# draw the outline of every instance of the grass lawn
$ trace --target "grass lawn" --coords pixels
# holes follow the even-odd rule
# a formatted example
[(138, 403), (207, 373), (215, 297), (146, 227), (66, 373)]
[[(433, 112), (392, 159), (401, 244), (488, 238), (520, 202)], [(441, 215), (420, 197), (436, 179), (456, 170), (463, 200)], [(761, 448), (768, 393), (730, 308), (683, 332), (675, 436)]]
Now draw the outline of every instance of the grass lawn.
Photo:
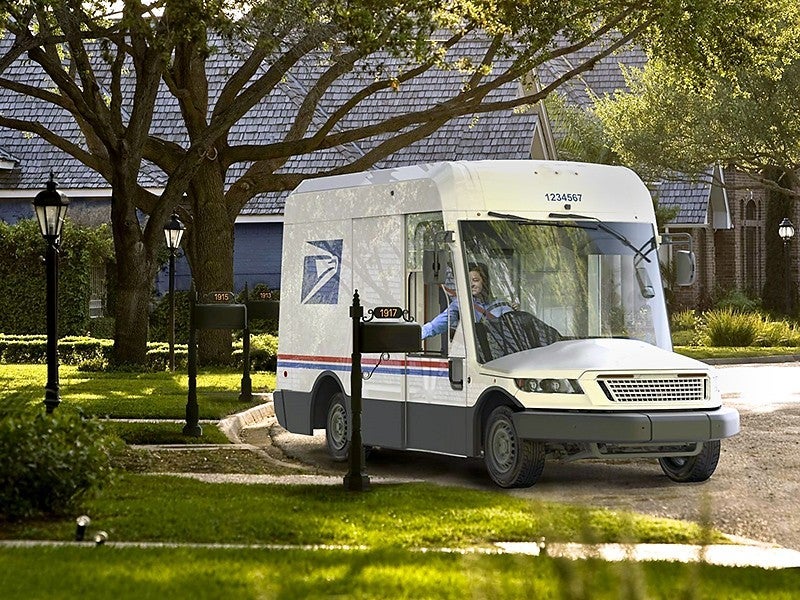
[[(93, 519), (92, 526), (107, 531), (111, 540), (124, 541), (261, 544), (336, 544), (417, 548), (424, 547), (445, 547), (460, 548), (488, 545), (496, 541), (534, 541), (543, 536), (554, 541), (562, 541), (696, 543), (708, 533), (695, 524), (610, 511), (527, 500), (492, 491), (478, 491), (427, 484), (377, 485), (367, 493), (347, 492), (342, 485), (261, 485), (204, 483), (192, 479), (163, 475), (126, 474), (82, 508)], [(6, 524), (0, 531), (2, 538), (69, 540), (75, 531), (73, 518)]]
[[(150, 373), (114, 372), (104, 373), (82, 372), (73, 366), (61, 366), (59, 370), (62, 404), (77, 407), (89, 415), (117, 418), (161, 418), (184, 419), (188, 388), (188, 377), (182, 373), (160, 372)], [(198, 373), (198, 401), (201, 419), (218, 419), (262, 402), (257, 396), (249, 403), (239, 401), (238, 396), (241, 385), (241, 373), (218, 370), (209, 370)], [(0, 414), (21, 405), (41, 403), (44, 397), (44, 386), (47, 380), (46, 365), (34, 365), (0, 364)], [(255, 372), (251, 374), (253, 393), (271, 392), (275, 385), (275, 373)]]
[(769, 356), (791, 356), (800, 354), (800, 348), (794, 347), (721, 347), (696, 346), (675, 346), (673, 351), (700, 360), (708, 358), (739, 358), (744, 359), (749, 358)]
[(183, 424), (167, 422), (143, 422), (103, 421), (104, 430), (120, 437), (125, 443), (134, 445), (145, 444), (228, 444), (229, 440), (218, 427), (211, 425), (204, 426), (200, 437), (187, 436), (182, 433)]
[[(116, 600), (158, 598), (453, 598), (461, 598), (710, 599), (724, 598), (779, 599), (796, 597), (800, 574), (795, 570), (771, 571), (662, 563), (612, 563), (476, 553), (421, 551), (425, 548), (491, 548), (491, 542), (500, 540), (601, 541), (693, 542), (716, 535), (691, 524), (603, 510), (526, 500), (490, 491), (465, 490), (427, 484), (377, 485), (368, 493), (347, 492), (340, 486), (210, 484), (177, 477), (127, 474), (84, 507), (93, 520), (88, 535), (101, 528), (109, 533), (109, 545), (97, 547), (90, 543), (79, 546), (11, 548), (0, 546), (0, 588), (4, 599), (112, 598)], [(72, 518), (3, 525), (0, 531), (5, 538), (71, 540), (75, 532)], [(114, 542), (149, 542), (242, 545), (238, 548), (113, 546)], [(308, 546), (349, 545), (351, 550), (262, 548), (283, 544)]]
[(795, 598), (799, 581), (797, 572), (723, 568), (704, 565), (605, 563), (597, 561), (572, 562), (554, 559), (503, 555), (420, 553), (394, 548), (349, 551), (177, 548), (121, 548), (88, 546), (63, 548), (0, 548), (0, 587), (6, 600), (45, 598), (52, 600), (93, 599), (138, 600), (235, 598), (239, 600), (342, 598), (377, 599), (497, 599), (559, 600), (568, 599), (617, 600), (625, 598), (708, 600), (727, 599), (778, 600)]

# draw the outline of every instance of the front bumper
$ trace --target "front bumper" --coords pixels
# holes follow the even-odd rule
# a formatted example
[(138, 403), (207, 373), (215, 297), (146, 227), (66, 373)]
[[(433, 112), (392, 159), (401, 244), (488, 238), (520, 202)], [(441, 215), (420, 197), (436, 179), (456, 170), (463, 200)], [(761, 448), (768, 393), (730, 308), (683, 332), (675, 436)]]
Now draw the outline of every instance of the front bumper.
[(739, 413), (735, 409), (723, 407), (715, 410), (683, 411), (647, 411), (602, 413), (529, 410), (516, 413), (512, 416), (519, 438), (564, 442), (588, 442), (621, 444), (702, 442), (730, 437), (737, 434), (740, 429)]

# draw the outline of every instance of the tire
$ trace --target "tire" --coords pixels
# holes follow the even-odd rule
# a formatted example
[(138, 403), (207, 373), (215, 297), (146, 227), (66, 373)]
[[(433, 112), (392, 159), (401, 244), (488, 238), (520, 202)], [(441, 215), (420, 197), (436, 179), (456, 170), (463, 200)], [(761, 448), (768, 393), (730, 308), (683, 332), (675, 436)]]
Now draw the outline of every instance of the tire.
[(659, 464), (666, 475), (672, 480), (679, 483), (700, 482), (708, 480), (716, 469), (720, 456), (720, 440), (713, 440), (704, 443), (701, 452), (695, 456), (683, 457), (665, 457), (659, 459)]
[(347, 408), (345, 396), (341, 392), (336, 394), (332, 397), (326, 420), (326, 442), (328, 451), (332, 459), (337, 462), (342, 462), (347, 460), (349, 454), (350, 442), (350, 420)]
[(545, 462), (545, 448), (543, 442), (519, 438), (511, 417), (513, 410), (506, 406), (500, 406), (492, 411), (486, 422), (484, 432), (484, 460), (490, 478), (499, 486), (505, 488), (520, 488), (532, 486), (539, 478), (543, 470)]

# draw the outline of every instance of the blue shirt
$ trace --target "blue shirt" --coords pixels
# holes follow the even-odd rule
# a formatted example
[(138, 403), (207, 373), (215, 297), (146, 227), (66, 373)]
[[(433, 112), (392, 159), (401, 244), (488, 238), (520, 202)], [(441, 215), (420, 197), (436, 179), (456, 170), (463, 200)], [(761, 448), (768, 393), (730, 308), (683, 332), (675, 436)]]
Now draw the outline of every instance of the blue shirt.
[[(447, 330), (449, 320), (453, 328), (457, 327), (460, 317), (460, 307), (457, 299), (454, 299), (447, 308), (429, 322), (422, 325), (422, 339), (443, 333)], [(506, 304), (496, 300), (488, 303), (485, 303), (473, 297), (474, 318), (475, 322), (479, 322), (487, 313), (495, 317), (498, 317), (513, 310)]]

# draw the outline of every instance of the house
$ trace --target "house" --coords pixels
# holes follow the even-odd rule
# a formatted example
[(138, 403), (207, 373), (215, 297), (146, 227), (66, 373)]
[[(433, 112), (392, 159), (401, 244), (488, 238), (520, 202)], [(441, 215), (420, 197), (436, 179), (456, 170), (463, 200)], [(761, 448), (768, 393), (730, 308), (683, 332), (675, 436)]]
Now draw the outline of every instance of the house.
[[(715, 168), (700, 183), (677, 179), (652, 183), (653, 193), (661, 206), (678, 210), (676, 216), (665, 228), (668, 233), (689, 233), (698, 256), (699, 270), (696, 285), (676, 290), (676, 301), (685, 306), (705, 306), (719, 289), (740, 289), (758, 293), (764, 281), (764, 193), (756, 185), (748, 185), (743, 175)], [(0, 127), (0, 218), (10, 222), (31, 216), (30, 200), (42, 189), (51, 170), (55, 172), (61, 188), (71, 199), (69, 217), (86, 224), (110, 221), (110, 187), (98, 174), (38, 137)], [(376, 163), (374, 168), (389, 168), (402, 165), (449, 160), (555, 158), (555, 147), (544, 106), (527, 111), (507, 111), (455, 118), (428, 137), (403, 148)], [(243, 208), (235, 224), (234, 270), (236, 291), (260, 283), (279, 289), (283, 202), (287, 192), (257, 195)], [(279, 88), (243, 118), (230, 134), (231, 143), (279, 139), (287, 130), (296, 110), (318, 73), (318, 63), (302, 64), (280, 83)], [(432, 70), (416, 81), (401, 86), (401, 90), (385, 92), (347, 116), (351, 122), (368, 122), (400, 113), (409, 102), (431, 103), (448, 96), (464, 84), (458, 72)], [(642, 66), (647, 58), (640, 52), (628, 50), (599, 61), (594, 68), (559, 88), (571, 104), (590, 106), (592, 94), (600, 96), (625, 86), (620, 65)], [(369, 152), (381, 139), (371, 138), (293, 159), (285, 168), (310, 173), (346, 163)], [(68, 131), (80, 143), (80, 135), (70, 119), (54, 110), (41, 111), (35, 100), (13, 96), (0, 88), (0, 113), (26, 118), (32, 114), (58, 132)], [(175, 100), (163, 94), (152, 128), (153, 133), (177, 143), (187, 142)], [(341, 99), (347, 98), (371, 75), (355, 72), (337, 82), (315, 112), (314, 119), (323, 122)], [(223, 49), (212, 54), (208, 65), (212, 93), (217, 93), (224, 77), (242, 58)], [(592, 48), (568, 57), (562, 57), (544, 66), (538, 74), (538, 83), (549, 83), (586, 57)], [(144, 164), (139, 181), (156, 194), (166, 186), (166, 175), (152, 164)], [(21, 58), (6, 76), (41, 77), (36, 68)], [(509, 98), (521, 93), (522, 82), (513, 82), (495, 92), (501, 98)], [(185, 263), (178, 265), (177, 289), (188, 289), (189, 271)], [(166, 287), (163, 273), (156, 285), (162, 292)], [(466, 41), (477, 45), (469, 50), (479, 56), (480, 42)], [(236, 177), (242, 168), (229, 171), (229, 181)]]
[[(71, 199), (68, 216), (83, 225), (110, 222), (111, 189), (101, 176), (39, 137), (0, 127), (0, 219), (11, 222), (34, 215), (29, 202), (44, 186), (52, 169), (62, 191)], [(500, 112), (465, 116), (451, 120), (427, 138), (399, 150), (375, 164), (375, 168), (389, 168), (402, 165), (451, 160), (552, 158), (553, 144), (547, 128), (541, 126), (538, 110), (508, 110)], [(287, 192), (257, 195), (244, 208), (235, 222), (235, 244), (234, 257), (235, 291), (261, 283), (279, 289), (283, 206)], [(247, 114), (229, 134), (230, 144), (282, 139), (299, 105), (314, 82), (320, 67), (312, 58), (288, 75), (274, 92)], [(432, 70), (398, 90), (383, 92), (348, 115), (349, 122), (369, 122), (404, 112), (409, 102), (432, 104), (462, 88), (463, 76), (456, 71)], [(81, 134), (67, 114), (28, 97), (19, 97), (0, 87), (0, 113), (22, 119), (35, 117), (50, 129), (84, 145)], [(382, 140), (372, 138), (295, 158), (284, 169), (311, 174), (361, 158)], [(186, 144), (187, 138), (176, 102), (167, 94), (161, 94), (151, 132), (169, 141)], [(357, 71), (337, 82), (315, 112), (314, 121), (323, 122), (336, 104), (349, 97), (374, 75)], [(226, 75), (243, 59), (223, 45), (220, 52), (212, 53), (207, 66), (212, 93), (217, 93)], [(26, 57), (18, 59), (4, 76), (52, 86)], [(140, 173), (139, 182), (156, 195), (166, 186), (166, 174), (147, 162)], [(498, 100), (513, 98), (522, 91), (519, 82), (511, 82), (493, 93)], [(176, 270), (176, 288), (188, 290), (190, 274), (184, 261)], [(480, 56), (482, 41), (466, 40), (466, 50)], [(229, 184), (243, 171), (243, 166), (229, 170)], [(167, 287), (163, 273), (156, 284), (161, 292)]]

